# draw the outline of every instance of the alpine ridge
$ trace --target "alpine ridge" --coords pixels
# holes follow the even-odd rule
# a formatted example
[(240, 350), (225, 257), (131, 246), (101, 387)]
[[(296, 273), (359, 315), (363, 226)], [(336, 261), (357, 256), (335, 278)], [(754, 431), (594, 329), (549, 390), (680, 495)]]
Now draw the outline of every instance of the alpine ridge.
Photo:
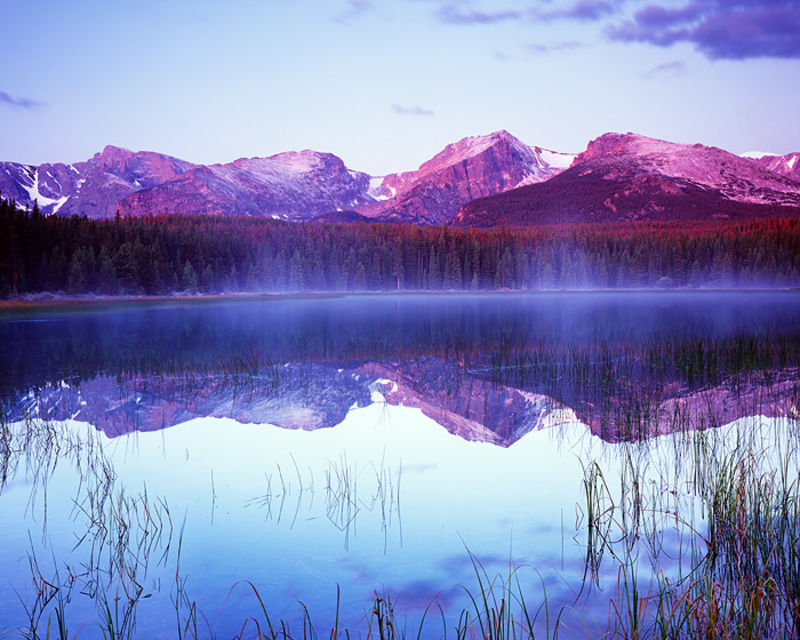
[(193, 215), (201, 214), (265, 216), (291, 220), (305, 220), (329, 211), (355, 207), (372, 200), (367, 194), (370, 179), (367, 174), (349, 170), (341, 159), (332, 154), (306, 150), (299, 152), (287, 152), (264, 158), (242, 158), (231, 163), (197, 167), (161, 184), (130, 194), (119, 203), (122, 215), (138, 215), (159, 212)]
[(112, 217), (115, 213), (117, 205), (123, 197), (142, 189), (147, 189), (176, 177), (196, 165), (167, 155), (151, 152), (135, 152), (112, 146), (108, 146), (85, 162), (70, 164), (57, 163), (34, 166), (11, 162), (0, 162), (0, 191), (4, 197), (12, 199), (21, 205), (32, 207), (35, 201), (44, 214), (83, 215), (95, 219)]
[(377, 220), (395, 222), (413, 222), (419, 224), (440, 224), (450, 222), (461, 206), (476, 198), (497, 194), (522, 185), (541, 182), (557, 174), (572, 162), (574, 155), (554, 152), (528, 146), (504, 130), (484, 136), (468, 137), (450, 145), (414, 171), (386, 176), (371, 189), (378, 202), (361, 207), (358, 213)]
[(29, 208), (36, 202), (43, 213), (63, 215), (84, 214), (91, 218), (110, 218), (119, 210), (122, 215), (146, 215), (166, 213), (185, 215), (250, 215), (297, 221), (319, 218), (326, 221), (364, 220), (438, 224), (449, 222), (462, 205), (477, 197), (492, 195), (517, 186), (545, 180), (567, 167), (575, 156), (528, 146), (504, 130), (484, 136), (470, 137), (449, 145), (415, 171), (376, 177), (348, 168), (337, 155), (309, 150), (280, 153), (269, 157), (243, 158), (227, 164), (198, 165), (154, 152), (134, 152), (110, 146), (86, 162), (71, 164), (45, 164), (37, 167), (10, 162), (0, 163), (0, 193)]
[(455, 217), (454, 225), (489, 227), (502, 224), (522, 226), (544, 224), (605, 223), (609, 222), (738, 219), (800, 216), (800, 182), (760, 160), (740, 157), (715, 147), (674, 143), (633, 134), (608, 133), (590, 142), (586, 150), (577, 156), (569, 169), (542, 183), (523, 187), (490, 197), (475, 200), (462, 207)]
[(32, 165), (0, 161), (0, 194), (27, 208), (36, 204), (45, 215), (83, 215), (97, 219), (113, 217), (118, 210), (124, 216), (167, 215), (243, 215), (292, 221), (408, 223), (422, 225), (449, 224), (480, 227), (609, 222), (739, 219), (800, 216), (800, 152), (783, 155), (746, 154), (742, 156), (699, 144), (681, 144), (630, 133), (607, 133), (590, 142), (582, 154), (567, 154), (527, 145), (503, 129), (487, 135), (467, 137), (448, 145), (416, 170), (376, 177), (350, 168), (335, 154), (309, 150), (284, 152), (267, 157), (242, 158), (226, 164), (199, 165), (153, 151), (136, 152), (109, 146), (85, 162)]

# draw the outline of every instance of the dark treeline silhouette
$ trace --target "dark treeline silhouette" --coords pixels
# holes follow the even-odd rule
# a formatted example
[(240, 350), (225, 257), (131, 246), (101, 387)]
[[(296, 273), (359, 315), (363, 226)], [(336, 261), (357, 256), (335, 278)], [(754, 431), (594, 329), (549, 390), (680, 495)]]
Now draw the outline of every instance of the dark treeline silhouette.
[(206, 293), (241, 291), (337, 291), (631, 288), (650, 287), (791, 287), (800, 285), (800, 221), (795, 219), (756, 220), (743, 222), (639, 223), (539, 227), (481, 230), (392, 224), (342, 223), (295, 223), (246, 217), (214, 217), (154, 216), (96, 221), (80, 217), (43, 216), (37, 209), (22, 211), (12, 202), (0, 201), (0, 296), (7, 297), (46, 291), (74, 294), (166, 294), (174, 292)]

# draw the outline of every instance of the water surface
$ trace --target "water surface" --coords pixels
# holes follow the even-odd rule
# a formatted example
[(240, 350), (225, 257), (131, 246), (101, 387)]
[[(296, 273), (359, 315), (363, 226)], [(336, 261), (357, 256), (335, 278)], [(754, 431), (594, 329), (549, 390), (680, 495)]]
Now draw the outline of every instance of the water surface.
[[(0, 560), (7, 578), (0, 586), (0, 627), (16, 637), (64, 613), (70, 629), (98, 638), (109, 617), (135, 638), (191, 636), (231, 637), (265, 623), (259, 596), (272, 616), (302, 627), (301, 602), (324, 633), (336, 617), (338, 585), (340, 622), (365, 634), (376, 594), (391, 596), (396, 615), (413, 629), (431, 602), (456, 613), (470, 602), (463, 588), (476, 589), (476, 572), (509, 577), (509, 566), (536, 607), (546, 589), (551, 607), (571, 606), (561, 637), (599, 635), (608, 626), (608, 599), (618, 589), (620, 566), (637, 567), (644, 585), (659, 571), (678, 577), (702, 549), (706, 501), (701, 474), (737, 452), (751, 452), (761, 465), (796, 469), (800, 296), (792, 293), (695, 293), (409, 295), (165, 304), (86, 311), (79, 308), (4, 315), (0, 321), (0, 346), (10, 357), (0, 376), (5, 422), (1, 447)], [(609, 517), (599, 521), (590, 509), (595, 498)], [(609, 481), (597, 499), (598, 469)], [(439, 620), (424, 635), (442, 635)]]

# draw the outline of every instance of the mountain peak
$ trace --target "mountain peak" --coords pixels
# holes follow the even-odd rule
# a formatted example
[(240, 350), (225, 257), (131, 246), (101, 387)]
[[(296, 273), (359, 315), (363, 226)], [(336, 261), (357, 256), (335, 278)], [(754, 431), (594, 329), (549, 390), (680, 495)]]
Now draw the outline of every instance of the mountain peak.
[(94, 159), (112, 160), (129, 157), (135, 154), (135, 152), (129, 149), (120, 147), (113, 145), (106, 145), (101, 152), (96, 153), (93, 158)]
[(122, 152), (127, 153), (134, 153), (132, 150), (114, 145), (109, 144), (105, 146), (101, 153), (101, 155), (118, 153)]
[(106, 145), (101, 152), (95, 153), (93, 157), (87, 162), (98, 167), (102, 170), (120, 170), (127, 165), (136, 154), (134, 151), (112, 145)]
[(236, 167), (259, 174), (292, 175), (296, 176), (323, 171), (329, 171), (339, 174), (348, 171), (342, 159), (331, 153), (306, 149), (299, 151), (291, 151), (283, 152), (266, 157), (239, 158), (231, 164)]
[(709, 149), (701, 144), (691, 145), (671, 142), (630, 132), (624, 133), (608, 132), (589, 142), (586, 150), (578, 156), (576, 163), (602, 157), (612, 158), (627, 155), (648, 156), (646, 155), (675, 153), (692, 148), (697, 149)]
[(504, 129), (484, 135), (467, 137), (448, 145), (416, 171), (389, 175), (371, 185), (369, 195), (379, 201), (361, 207), (358, 211), (367, 217), (384, 220), (432, 224), (449, 223), (461, 206), (474, 199), (496, 194), (526, 184), (541, 182), (567, 168), (575, 156), (530, 147)]
[(473, 158), (499, 145), (515, 150), (519, 154), (533, 157), (533, 150), (504, 129), (484, 135), (465, 137), (456, 142), (449, 144), (432, 158), (424, 163), (419, 168), (419, 174), (424, 174), (463, 162), (468, 159)]

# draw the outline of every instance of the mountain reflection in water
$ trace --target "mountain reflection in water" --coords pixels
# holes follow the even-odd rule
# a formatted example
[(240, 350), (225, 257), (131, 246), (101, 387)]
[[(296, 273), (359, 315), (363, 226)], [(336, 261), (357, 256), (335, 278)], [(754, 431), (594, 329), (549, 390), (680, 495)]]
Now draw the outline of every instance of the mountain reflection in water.
[(507, 446), (531, 431), (579, 419), (608, 441), (638, 439), (674, 431), (718, 426), (744, 416), (797, 417), (800, 380), (800, 297), (790, 293), (625, 293), (621, 294), (477, 295), (416, 295), (274, 300), (142, 307), (133, 309), (9, 316), (0, 325), (0, 340), (12, 363), (0, 375), (0, 385), (8, 419), (32, 415), (89, 422), (109, 435), (157, 430), (203, 416), (226, 417), (245, 423), (268, 423), (287, 428), (310, 430), (338, 425), (351, 407), (368, 405), (377, 390), (389, 403), (417, 407), (452, 432), (466, 438)]

